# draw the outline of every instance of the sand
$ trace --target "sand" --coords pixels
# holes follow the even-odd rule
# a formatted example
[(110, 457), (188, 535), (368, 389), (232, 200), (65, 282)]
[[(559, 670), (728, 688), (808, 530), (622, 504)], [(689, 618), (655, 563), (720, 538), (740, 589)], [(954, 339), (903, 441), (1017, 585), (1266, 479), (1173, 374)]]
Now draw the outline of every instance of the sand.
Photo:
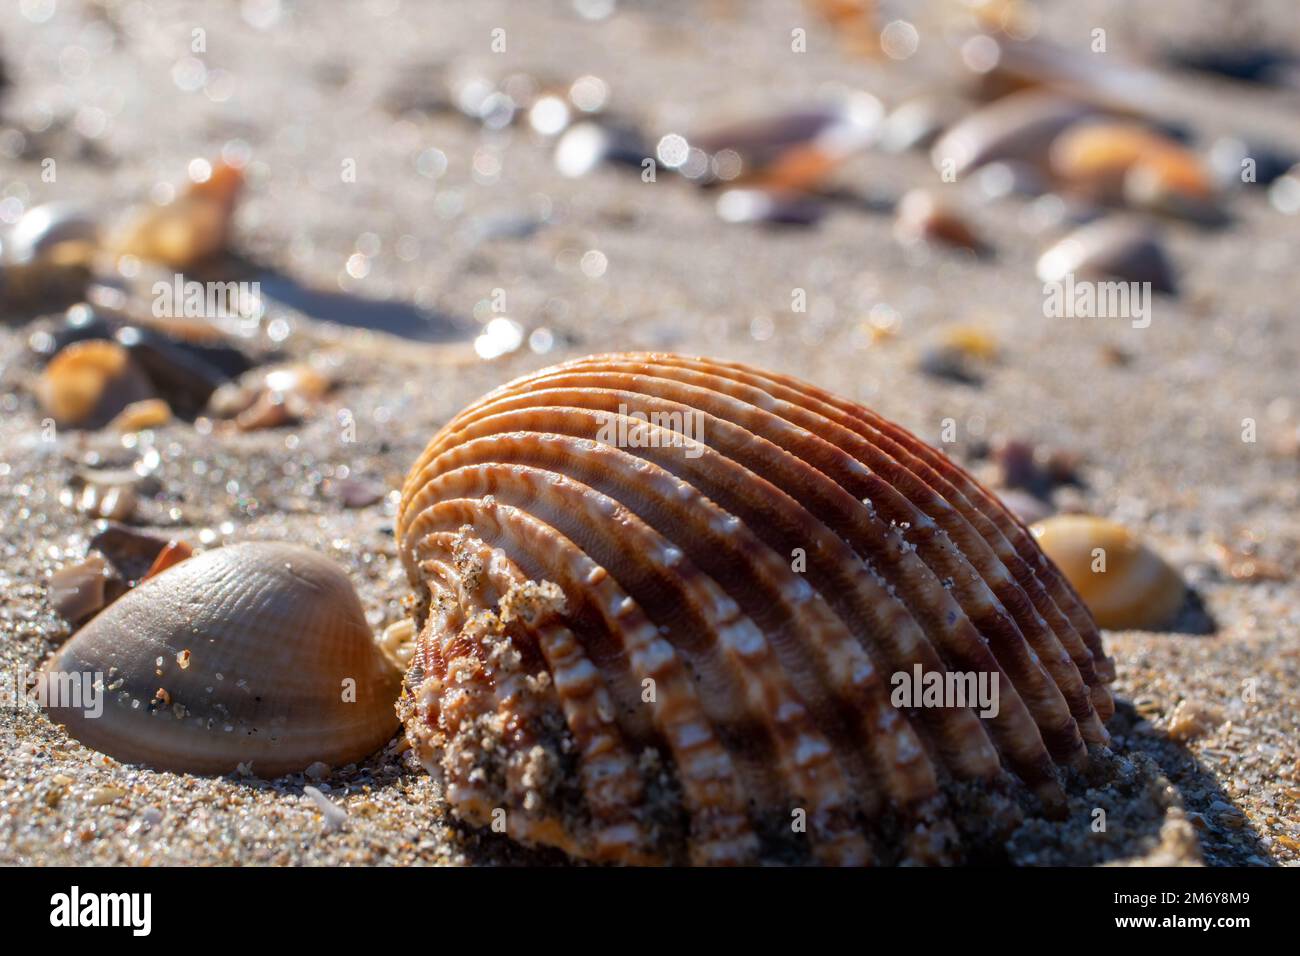
[[(357, 509), (339, 500), (346, 481), (394, 488), (435, 429), (460, 407), (499, 382), (566, 357), (617, 348), (660, 348), (756, 362), (864, 402), (937, 444), (945, 418), (960, 424), (955, 458), (986, 475), (986, 445), (1010, 437), (1079, 457), (1080, 486), (1058, 490), (1053, 505), (1122, 519), (1182, 570), (1202, 605), (1165, 633), (1107, 632), (1105, 644), (1118, 663), (1114, 751), (1094, 787), (1077, 787), (1067, 822), (1029, 821), (1004, 847), (1008, 863), (1282, 865), (1300, 862), (1300, 735), (1295, 704), (1300, 677), (1296, 428), (1300, 420), (1294, 255), (1300, 219), (1279, 215), (1259, 189), (1232, 196), (1233, 226), (1213, 232), (1176, 222), (1163, 227), (1183, 284), (1179, 298), (1158, 298), (1149, 329), (1112, 319), (1047, 319), (1032, 263), (1055, 233), (1026, 201), (981, 202), (973, 183), (950, 186), (996, 254), (990, 259), (904, 249), (892, 238), (890, 215), (842, 204), (813, 229), (770, 229), (722, 224), (708, 195), (667, 175), (652, 184), (610, 167), (574, 181), (556, 175), (546, 143), (520, 129), (490, 132), (439, 106), (448, 76), (527, 72), (546, 85), (591, 73), (609, 84), (612, 109), (659, 133), (805, 104), (833, 85), (869, 89), (888, 104), (951, 81), (953, 68), (936, 13), (917, 18), (922, 47), (907, 63), (870, 62), (840, 48), (824, 23), (798, 3), (636, 5), (590, 23), (565, 6), (366, 3), (294, 6), (265, 30), (241, 19), (239, 5), (173, 4), (163, 13), (119, 3), (61, 4), (47, 23), (25, 21), (16, 3), (0, 11), (8, 88), (1, 125), (28, 129), (28, 152), (0, 158), (2, 193), (29, 205), (62, 198), (122, 207), (226, 147), (251, 157), (249, 193), (236, 218), (239, 254), (306, 286), (386, 301), (386, 307), (313, 302), (315, 310), (364, 328), (344, 328), (277, 304), (287, 358), (330, 353), (340, 385), (301, 426), (242, 434), (177, 421), (133, 440), (108, 432), (64, 432), (45, 442), (30, 385), (40, 366), (26, 343), (58, 316), (15, 317), (0, 326), (0, 659), (6, 675), (33, 668), (70, 633), (44, 596), (50, 571), (84, 556), (93, 523), (58, 500), (77, 470), (140, 464), (160, 486), (134, 519), (142, 528), (204, 544), (270, 538), (312, 545), (348, 567), (376, 628), (399, 618), (408, 589), (393, 547), (394, 494)], [(195, 778), (124, 766), (80, 746), (33, 709), (0, 709), (0, 864), (430, 864), (562, 862), (454, 824), (400, 740), (364, 764), (314, 779)], [(1243, 131), (1300, 150), (1288, 93), (1189, 77), (1162, 111), (1205, 137)], [(1165, 39), (1147, 20), (1076, 4), (1044, 12), (1044, 35), (1078, 45), (1095, 25), (1108, 27), (1113, 56), (1144, 53)], [(974, 387), (920, 373), (917, 361), (946, 325), (976, 325), (998, 343)], [(923, 154), (865, 154), (840, 170), (836, 181), (884, 205), (935, 176)], [(461, 361), (498, 291), (537, 344), (492, 362)], [(1295, 40), (1298, 28), (1282, 3), (1236, 29)], [(206, 30), (207, 90), (185, 91), (194, 28)], [(1274, 564), (1278, 574), (1234, 578), (1223, 546)], [(422, 175), (416, 158), (432, 147), (447, 160), (440, 178)], [(303, 790), (309, 784), (348, 814), (340, 827)], [(791, 28), (808, 29), (809, 53), (789, 53)], [(41, 181), (42, 156), (58, 156), (58, 181)], [(381, 324), (447, 347), (365, 330)], [(489, 51), (493, 28), (506, 28), (507, 52)], [(348, 275), (349, 256), (379, 246), (356, 273)], [(791, 313), (792, 290), (806, 290), (808, 313)], [(1107, 811), (1107, 833), (1091, 831), (1094, 809)], [(1240, 440), (1244, 418), (1257, 422), (1257, 442)], [(342, 441), (339, 421), (351, 418), (356, 442)], [(339, 178), (346, 161), (356, 160), (356, 183)], [(1188, 18), (1168, 38), (1202, 27)]]

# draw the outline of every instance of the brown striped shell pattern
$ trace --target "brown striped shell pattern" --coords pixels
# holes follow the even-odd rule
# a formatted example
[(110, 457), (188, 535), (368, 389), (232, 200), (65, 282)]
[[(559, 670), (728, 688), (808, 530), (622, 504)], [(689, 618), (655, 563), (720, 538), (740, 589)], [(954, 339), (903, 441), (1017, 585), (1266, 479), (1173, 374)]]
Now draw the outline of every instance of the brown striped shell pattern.
[[(1088, 765), (1088, 745), (1105, 745), (1114, 670), (1087, 609), (1016, 518), (950, 458), (868, 409), (791, 378), (742, 365), (666, 354), (609, 354), (547, 368), (496, 389), (461, 412), (432, 439), (405, 481), (396, 530), (401, 557), (416, 593), (417, 644), (399, 707), (413, 748), (459, 819), (582, 859), (636, 863), (877, 863), (958, 861), (987, 816), (980, 801), (995, 791), (1050, 818), (1065, 814), (1067, 775)], [(996, 715), (972, 706), (900, 707), (890, 701), (896, 675), (982, 673), (999, 681)]]

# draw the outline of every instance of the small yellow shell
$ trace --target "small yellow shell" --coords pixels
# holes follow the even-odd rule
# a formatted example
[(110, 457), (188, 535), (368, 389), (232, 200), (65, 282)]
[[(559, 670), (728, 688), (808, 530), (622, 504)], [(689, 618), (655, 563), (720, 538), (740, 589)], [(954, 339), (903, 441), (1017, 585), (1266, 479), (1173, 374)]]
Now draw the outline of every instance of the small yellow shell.
[(1116, 629), (1153, 629), (1168, 625), (1181, 607), (1185, 594), (1185, 586), (1179, 574), (1158, 555), (1141, 543), (1130, 530), (1112, 521), (1086, 515), (1056, 515), (1035, 524), (1030, 528), (1039, 545), (1055, 563), (1078, 592), (1101, 627)]
[(91, 340), (69, 344), (52, 359), (36, 383), (36, 395), (44, 410), (61, 426), (100, 427), (134, 403), (155, 397), (150, 382), (125, 349), (116, 342)]
[(346, 574), (336, 564), (305, 548), (277, 543), (251, 543), (220, 548), (183, 561), (146, 580), (96, 616), (52, 656), (45, 669), (47, 687), (80, 687), (82, 699), (47, 700), (50, 715), (84, 744), (123, 761), (179, 772), (230, 773), (243, 766), (263, 778), (299, 771), (318, 761), (335, 766), (358, 760), (380, 748), (397, 729), (396, 700), (401, 678), (375, 645), (361, 605)]
[(172, 418), (171, 408), (165, 400), (156, 398), (142, 400), (129, 405), (109, 423), (109, 427), (122, 432), (136, 432), (166, 425)]

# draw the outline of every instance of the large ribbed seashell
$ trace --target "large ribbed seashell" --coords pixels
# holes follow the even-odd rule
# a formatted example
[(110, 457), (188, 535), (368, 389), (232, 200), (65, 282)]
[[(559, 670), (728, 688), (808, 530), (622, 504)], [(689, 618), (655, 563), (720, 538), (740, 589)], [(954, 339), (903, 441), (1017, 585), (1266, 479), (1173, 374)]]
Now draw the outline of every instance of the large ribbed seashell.
[[(613, 354), (582, 359), (532, 374), (492, 392), (460, 413), (434, 437), (405, 482), (396, 531), (400, 554), (417, 593), (417, 644), (401, 705), (409, 740), (459, 818), (596, 860), (734, 863), (783, 860), (845, 863), (955, 859), (967, 834), (985, 823), (970, 794), (1025, 785), (1052, 815), (1062, 812), (1065, 797), (1057, 765), (1082, 766), (1089, 744), (1105, 743), (1113, 671), (1088, 611), (1017, 520), (951, 460), (874, 412), (796, 380), (735, 364), (661, 354)], [(998, 714), (981, 720), (970, 707), (902, 710), (891, 705), (891, 676), (916, 669), (998, 674), (1001, 698)]]
[(363, 758), (383, 745), (398, 727), (394, 706), (401, 678), (377, 649), (360, 603), (344, 570), (307, 548), (279, 543), (248, 543), (220, 548), (188, 559), (148, 579), (94, 617), (49, 659), (44, 673), (98, 687), (103, 712), (95, 716), (93, 700), (62, 698), (48, 710), (81, 743), (123, 761), (179, 772), (230, 773), (242, 766), (263, 778), (301, 770), (319, 761), (335, 767)]

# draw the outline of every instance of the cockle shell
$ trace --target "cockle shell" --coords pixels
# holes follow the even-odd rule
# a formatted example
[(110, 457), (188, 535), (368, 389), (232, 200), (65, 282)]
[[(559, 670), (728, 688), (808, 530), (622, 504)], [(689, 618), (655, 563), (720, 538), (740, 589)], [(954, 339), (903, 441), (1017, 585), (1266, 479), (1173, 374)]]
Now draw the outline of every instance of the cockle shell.
[[(502, 823), (510, 837), (591, 859), (630, 862), (883, 861), (953, 859), (969, 833), (988, 823), (957, 790), (1023, 784), (1051, 815), (1064, 812), (1059, 765), (1082, 766), (1089, 745), (1105, 743), (1113, 670), (1088, 611), (1019, 521), (947, 457), (871, 411), (802, 382), (741, 365), (663, 354), (614, 354), (590, 357), (540, 371), (497, 389), (462, 411), (433, 438), (405, 481), (396, 527), (399, 552), (416, 593), (417, 644), (399, 707), (416, 757), (439, 779), (453, 812), (477, 826)], [(999, 675), (1000, 709), (986, 720), (967, 707), (900, 709), (891, 704), (891, 676), (917, 668)]]
[(1187, 587), (1178, 573), (1129, 529), (1115, 522), (1089, 515), (1069, 514), (1050, 517), (1031, 526), (1031, 531), (1038, 543), (1057, 565), (1082, 597), (1100, 626), (1117, 629), (1153, 629), (1169, 625), (1184, 602)]
[(50, 715), (84, 744), (120, 760), (178, 772), (228, 774), (243, 766), (263, 778), (301, 770), (318, 761), (335, 766), (358, 760), (380, 748), (398, 728), (394, 708), (401, 677), (376, 648), (361, 605), (344, 570), (309, 549), (280, 543), (248, 543), (219, 548), (185, 560), (149, 578), (98, 614), (49, 659), (45, 673), (93, 681), (102, 702), (103, 713), (94, 717), (92, 707), (50, 706)]

